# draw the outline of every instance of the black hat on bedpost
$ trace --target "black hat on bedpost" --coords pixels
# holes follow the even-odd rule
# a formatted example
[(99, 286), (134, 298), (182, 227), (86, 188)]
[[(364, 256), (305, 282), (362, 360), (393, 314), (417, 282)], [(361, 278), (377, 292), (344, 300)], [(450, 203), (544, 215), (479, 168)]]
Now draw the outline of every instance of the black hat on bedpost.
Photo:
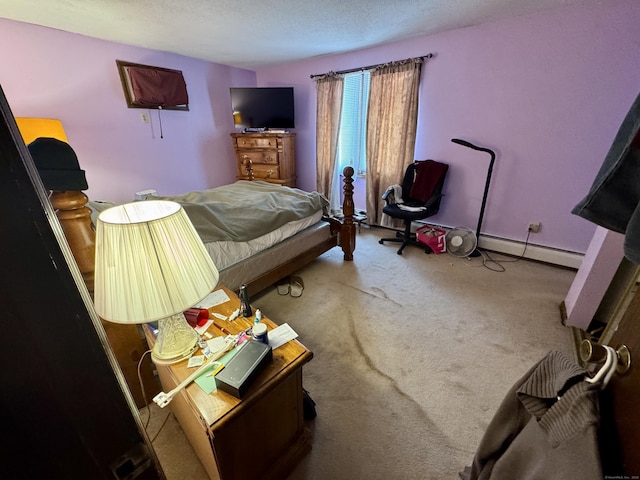
[(77, 191), (89, 189), (85, 175), (85, 171), (80, 168), (76, 154), (69, 144), (58, 139), (46, 137), (39, 137), (27, 146), (46, 189), (56, 191)]

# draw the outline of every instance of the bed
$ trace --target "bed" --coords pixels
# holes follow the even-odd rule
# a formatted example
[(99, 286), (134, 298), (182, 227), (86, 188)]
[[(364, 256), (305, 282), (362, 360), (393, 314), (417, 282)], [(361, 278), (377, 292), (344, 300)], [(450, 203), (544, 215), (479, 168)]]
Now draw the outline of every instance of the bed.
[[(190, 192), (182, 195), (149, 198), (174, 201), (181, 204), (194, 225), (220, 273), (219, 283), (235, 291), (245, 283), (251, 296), (258, 293), (312, 261), (318, 256), (335, 247), (341, 247), (345, 261), (352, 261), (355, 247), (355, 229), (353, 217), (353, 169), (347, 167), (344, 172), (344, 187), (343, 218), (338, 220), (326, 214), (328, 203), (325, 197), (316, 192), (306, 192), (261, 181), (240, 180), (232, 184), (207, 190)], [(103, 210), (113, 204), (103, 202), (88, 202), (94, 219)]]
[[(220, 283), (234, 289), (244, 282), (252, 295), (265, 289), (287, 275), (301, 268), (335, 246), (343, 249), (345, 261), (353, 260), (355, 237), (353, 194), (353, 168), (347, 167), (344, 171), (344, 201), (343, 208), (344, 218), (341, 222), (324, 216), (287, 238), (280, 238), (266, 249), (259, 252), (251, 250), (250, 255), (242, 260), (231, 263), (221, 270)], [(98, 215), (88, 205), (105, 207), (97, 202), (91, 202), (83, 191), (54, 191), (50, 193), (49, 199), (62, 227), (70, 249), (89, 292), (93, 296), (95, 251), (95, 236), (92, 224), (92, 214)], [(156, 382), (150, 362), (141, 361), (147, 346), (135, 325), (125, 325), (102, 321), (105, 332), (127, 384), (138, 407), (146, 405), (146, 399), (139, 382), (138, 377), (149, 388)], [(55, 119), (37, 119), (23, 118), (16, 119), (26, 146), (39, 137), (51, 137), (67, 142), (61, 122)], [(253, 180), (252, 163), (248, 162), (245, 166), (249, 178)], [(147, 395), (154, 395), (159, 390), (148, 390)]]
[[(296, 232), (288, 236), (282, 233), (265, 248), (257, 249), (252, 245), (235, 245), (246, 252), (243, 258), (221, 262), (219, 283), (235, 290), (244, 282), (251, 296), (274, 284), (280, 279), (296, 271), (331, 249), (337, 247), (342, 248), (344, 260), (352, 261), (355, 247), (355, 235), (353, 193), (353, 168), (347, 167), (344, 172), (344, 184), (343, 219), (339, 221), (316, 211), (312, 217), (291, 228)], [(93, 295), (95, 237), (91, 218), (110, 205), (103, 202), (89, 202), (83, 191), (53, 191), (50, 198), (77, 264), (89, 291)], [(138, 364), (146, 347), (134, 325), (122, 325), (103, 321), (103, 326), (126, 381), (138, 407), (146, 405), (146, 399), (138, 380)], [(148, 388), (154, 381), (152, 365), (148, 362), (141, 366), (141, 375)], [(206, 245), (211, 254), (213, 247), (223, 252), (231, 245), (222, 243), (216, 246)], [(146, 395), (153, 395), (158, 391), (148, 391)], [(258, 244), (264, 240), (259, 237)]]

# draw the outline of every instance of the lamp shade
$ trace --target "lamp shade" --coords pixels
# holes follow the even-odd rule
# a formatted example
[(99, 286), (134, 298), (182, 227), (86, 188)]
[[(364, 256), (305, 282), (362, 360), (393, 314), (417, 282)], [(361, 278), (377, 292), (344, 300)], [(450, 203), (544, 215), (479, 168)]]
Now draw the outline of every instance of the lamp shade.
[(219, 274), (195, 229), (182, 207), (173, 201), (147, 200), (118, 206), (105, 210), (99, 215), (96, 226), (95, 309), (103, 319), (117, 323), (144, 323), (163, 319), (184, 311), (191, 307), (209, 294), (217, 284)]
[(57, 119), (47, 118), (17, 117), (15, 119), (20, 132), (26, 145), (29, 144), (39, 137), (46, 137), (55, 138), (64, 142), (68, 142), (68, 140), (61, 121)]

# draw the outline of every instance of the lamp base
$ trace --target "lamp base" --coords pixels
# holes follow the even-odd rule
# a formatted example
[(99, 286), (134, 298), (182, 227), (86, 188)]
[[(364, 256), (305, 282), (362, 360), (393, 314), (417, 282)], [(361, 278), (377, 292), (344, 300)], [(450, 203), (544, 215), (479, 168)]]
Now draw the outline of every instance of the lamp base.
[(199, 336), (188, 323), (185, 318), (183, 312), (158, 321), (158, 335), (151, 353), (153, 362), (157, 364), (170, 364), (178, 362), (189, 357), (197, 350)]

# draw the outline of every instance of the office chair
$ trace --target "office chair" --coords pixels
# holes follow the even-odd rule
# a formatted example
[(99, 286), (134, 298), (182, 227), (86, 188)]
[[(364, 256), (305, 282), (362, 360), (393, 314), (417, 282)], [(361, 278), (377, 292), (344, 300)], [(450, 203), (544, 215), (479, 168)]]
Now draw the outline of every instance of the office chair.
[[(390, 242), (398, 242), (402, 244), (396, 253), (400, 255), (408, 244), (420, 246), (428, 253), (433, 252), (428, 246), (418, 242), (415, 233), (411, 233), (411, 226), (413, 221), (420, 220), (436, 214), (439, 209), (442, 195), (442, 190), (446, 174), (448, 169), (448, 165), (432, 160), (424, 161), (415, 161), (407, 167), (401, 187), (401, 192), (397, 192), (397, 188), (389, 187), (382, 197), (386, 202), (383, 212), (393, 218), (404, 220), (405, 232), (397, 232), (396, 237), (379, 239), (379, 243)], [(396, 193), (402, 193), (398, 199)]]

